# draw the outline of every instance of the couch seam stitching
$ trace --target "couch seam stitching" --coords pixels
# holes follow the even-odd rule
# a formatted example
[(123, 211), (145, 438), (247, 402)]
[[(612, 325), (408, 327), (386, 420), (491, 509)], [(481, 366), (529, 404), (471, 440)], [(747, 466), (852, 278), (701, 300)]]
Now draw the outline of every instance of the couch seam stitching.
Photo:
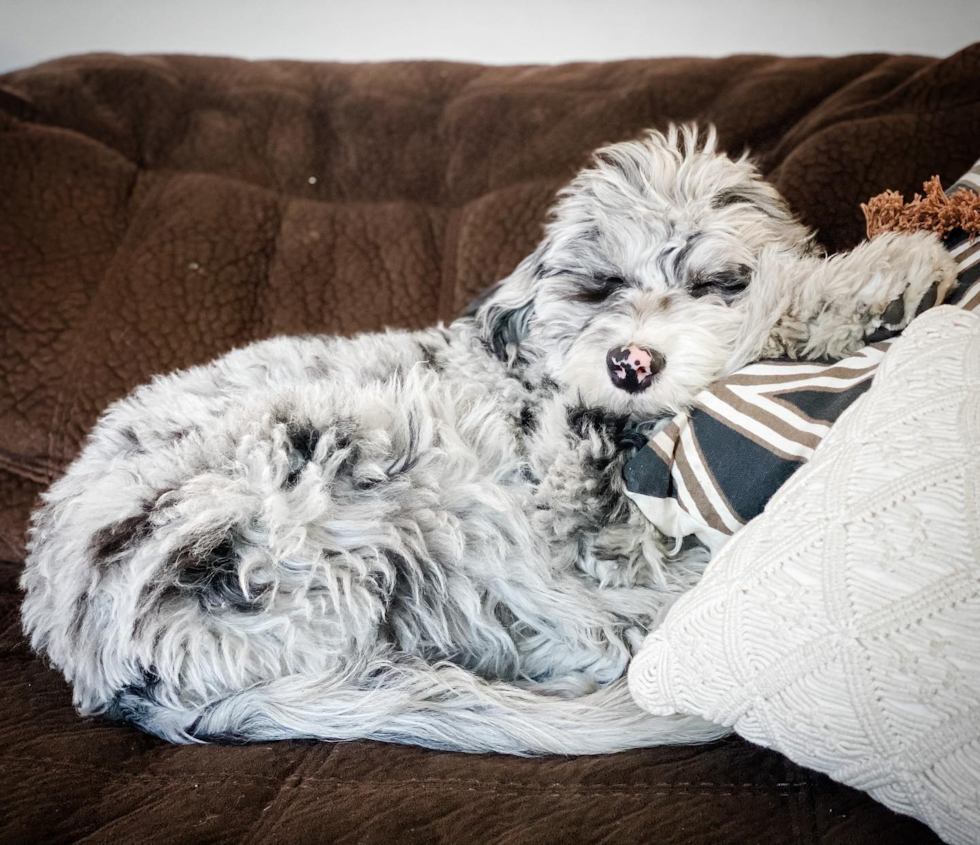
[(540, 784), (517, 781), (441, 778), (414, 778), (382, 781), (309, 776), (293, 774), (280, 778), (266, 775), (250, 775), (244, 778), (236, 774), (224, 772), (182, 772), (178, 774), (159, 773), (155, 774), (128, 773), (120, 769), (108, 769), (56, 759), (4, 756), (5, 762), (35, 765), (59, 765), (103, 775), (150, 780), (177, 780), (200, 779), (237, 780), (241, 782), (264, 781), (283, 784), (294, 781), (293, 787), (302, 788), (305, 783), (379, 788), (417, 787), (422, 786), (487, 787), (548, 792), (573, 790), (585, 793), (605, 793), (609, 791), (627, 791), (648, 792), (652, 789), (680, 790), (690, 792), (695, 788), (711, 787), (703, 794), (714, 794), (717, 788), (745, 792), (777, 792), (803, 789), (810, 786), (809, 781), (794, 781), (769, 784), (702, 781), (663, 781), (637, 784), (621, 783), (590, 785), (559, 782)]

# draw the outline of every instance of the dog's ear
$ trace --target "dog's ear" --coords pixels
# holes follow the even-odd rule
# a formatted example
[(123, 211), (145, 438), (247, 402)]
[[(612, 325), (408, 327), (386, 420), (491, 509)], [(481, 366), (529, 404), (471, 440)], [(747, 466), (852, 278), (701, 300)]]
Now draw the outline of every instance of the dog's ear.
[(512, 274), (484, 291), (473, 300), (464, 312), (464, 316), (474, 317), (484, 339), (495, 356), (505, 361), (512, 361), (522, 357), (522, 346), (527, 340), (534, 309), (536, 271), (540, 264), (540, 249), (521, 262)]

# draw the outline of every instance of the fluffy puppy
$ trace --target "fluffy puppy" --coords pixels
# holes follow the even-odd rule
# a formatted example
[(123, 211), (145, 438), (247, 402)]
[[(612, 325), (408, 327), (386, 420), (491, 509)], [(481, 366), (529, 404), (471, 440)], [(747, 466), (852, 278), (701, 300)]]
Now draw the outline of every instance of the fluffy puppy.
[(954, 265), (936, 239), (926, 235), (882, 237), (829, 259), (748, 161), (719, 154), (713, 134), (675, 128), (604, 149), (561, 195), (539, 248), (450, 327), (339, 338), (279, 338), (253, 344), (209, 364), (155, 379), (106, 410), (66, 475), (49, 489), (33, 520), (22, 621), (33, 645), (66, 674), (79, 712), (124, 719), (171, 741), (368, 738), (474, 752), (580, 754), (714, 738), (723, 730), (694, 718), (656, 718), (633, 705), (623, 677), (630, 657), (670, 602), (696, 583), (708, 558), (704, 549), (688, 543), (675, 552), (622, 495), (621, 464), (657, 422), (686, 407), (700, 388), (761, 356), (835, 357), (850, 354), (879, 326), (904, 327), (923, 301), (941, 298), (954, 281)]

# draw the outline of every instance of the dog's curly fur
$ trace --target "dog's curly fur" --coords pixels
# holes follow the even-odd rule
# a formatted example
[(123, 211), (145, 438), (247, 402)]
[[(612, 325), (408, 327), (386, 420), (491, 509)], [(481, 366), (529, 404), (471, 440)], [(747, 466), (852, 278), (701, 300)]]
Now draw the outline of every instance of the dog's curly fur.
[[(625, 458), (656, 422), (686, 406), (704, 385), (762, 356), (846, 356), (884, 322), (900, 329), (935, 285), (940, 299), (955, 277), (954, 265), (935, 237), (884, 236), (829, 259), (749, 162), (718, 154), (714, 134), (675, 128), (604, 149), (561, 195), (540, 247), (465, 316), (447, 327), (341, 338), (276, 338), (238, 350), (210, 364), (156, 379), (106, 410), (68, 474), (51, 487), (33, 521), (22, 618), (33, 645), (65, 673), (81, 713), (121, 717), (171, 741), (370, 738), (469, 751), (595, 753), (660, 743), (707, 740), (723, 730), (694, 718), (655, 718), (632, 704), (624, 676), (631, 655), (674, 597), (695, 585), (708, 558), (704, 548), (689, 544), (668, 555), (665, 542), (623, 496), (621, 470)], [(610, 381), (605, 353), (633, 343), (658, 351), (667, 363), (648, 389), (629, 393)]]

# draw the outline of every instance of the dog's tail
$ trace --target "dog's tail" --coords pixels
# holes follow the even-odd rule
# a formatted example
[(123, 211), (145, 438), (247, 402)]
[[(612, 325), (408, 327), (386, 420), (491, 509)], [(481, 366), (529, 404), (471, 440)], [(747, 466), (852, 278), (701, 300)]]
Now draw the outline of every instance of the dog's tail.
[(373, 674), (295, 675), (270, 680), (203, 705), (189, 706), (157, 689), (128, 689), (117, 695), (108, 714), (136, 723), (140, 728), (173, 742), (245, 742), (293, 738), (311, 738), (332, 741), (368, 739), (468, 752), (498, 752), (519, 755), (554, 754), (598, 754), (654, 745), (707, 742), (725, 735), (729, 730), (691, 716), (656, 717), (642, 711), (631, 699), (625, 677), (585, 695), (572, 698), (535, 692), (507, 683), (486, 681), (453, 664), (387, 663)]

